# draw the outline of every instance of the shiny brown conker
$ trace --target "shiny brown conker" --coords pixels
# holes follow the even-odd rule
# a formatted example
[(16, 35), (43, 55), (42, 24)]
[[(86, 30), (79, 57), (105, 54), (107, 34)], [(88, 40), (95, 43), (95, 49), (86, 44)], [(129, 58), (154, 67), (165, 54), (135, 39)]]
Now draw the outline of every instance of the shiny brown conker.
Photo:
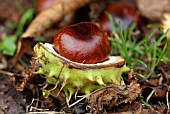
[(107, 35), (102, 31), (100, 29), (98, 26), (90, 22), (83, 22), (69, 26), (66, 27), (57, 32), (57, 33), (54, 38), (53, 45), (54, 50), (62, 56), (72, 61), (85, 64), (93, 64), (102, 62), (108, 59), (110, 51), (110, 46)]
[(112, 31), (112, 26), (108, 17), (105, 12), (109, 13), (112, 17), (116, 26), (118, 26), (119, 20), (121, 24), (121, 27), (123, 31), (133, 23), (139, 24), (139, 15), (137, 11), (131, 6), (125, 3), (114, 3), (112, 4), (107, 8), (106, 9), (104, 13), (103, 11), (103, 14), (102, 14), (100, 19), (99, 22), (103, 31), (107, 32), (108, 35), (110, 35)]

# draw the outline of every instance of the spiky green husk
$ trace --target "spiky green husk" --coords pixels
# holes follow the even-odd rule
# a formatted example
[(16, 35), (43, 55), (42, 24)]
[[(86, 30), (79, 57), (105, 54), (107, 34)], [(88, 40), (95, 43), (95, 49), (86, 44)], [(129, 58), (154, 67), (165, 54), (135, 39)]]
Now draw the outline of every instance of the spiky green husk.
[(61, 88), (62, 91), (63, 89), (68, 100), (69, 99), (70, 99), (72, 95), (78, 92), (82, 93), (87, 94), (95, 90), (103, 87), (109, 84), (124, 85), (124, 82), (121, 76), (123, 72), (125, 72), (129, 71), (129, 69), (125, 64), (125, 63), (124, 59), (118, 56), (112, 57), (113, 58), (112, 62), (107, 63), (91, 64), (83, 64), (70, 61), (65, 58), (60, 56), (51, 49), (51, 47), (49, 48), (43, 44), (42, 43), (38, 43), (34, 48), (35, 60), (36, 60), (35, 65), (38, 69), (37, 73), (45, 76), (48, 83), (56, 85), (57, 83)]

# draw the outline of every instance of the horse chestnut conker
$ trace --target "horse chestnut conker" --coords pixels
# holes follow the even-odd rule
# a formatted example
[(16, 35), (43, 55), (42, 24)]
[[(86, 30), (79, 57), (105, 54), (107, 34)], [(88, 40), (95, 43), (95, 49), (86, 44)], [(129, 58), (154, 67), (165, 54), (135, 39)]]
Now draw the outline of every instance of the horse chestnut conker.
[(82, 22), (80, 23), (66, 27), (62, 29), (58, 32), (57, 33), (54, 38), (53, 45), (54, 50), (62, 56), (72, 61), (80, 63), (89, 64), (93, 64), (97, 63), (102, 62), (108, 59), (110, 51), (110, 46), (107, 35), (102, 31), (100, 30), (98, 26), (90, 22)]
[[(105, 11), (106, 12), (110, 13), (116, 25), (118, 25), (119, 20), (121, 24), (121, 25), (123, 32), (125, 29), (125, 28), (129, 27), (131, 23), (132, 24), (134, 21), (138, 26), (139, 22), (139, 15), (136, 10), (127, 4), (123, 3), (115, 3), (111, 4)], [(101, 17), (99, 21), (100, 24), (103, 31), (107, 32), (107, 33), (109, 36), (112, 31), (112, 27), (109, 19), (108, 18), (108, 17), (104, 12), (101, 16)]]

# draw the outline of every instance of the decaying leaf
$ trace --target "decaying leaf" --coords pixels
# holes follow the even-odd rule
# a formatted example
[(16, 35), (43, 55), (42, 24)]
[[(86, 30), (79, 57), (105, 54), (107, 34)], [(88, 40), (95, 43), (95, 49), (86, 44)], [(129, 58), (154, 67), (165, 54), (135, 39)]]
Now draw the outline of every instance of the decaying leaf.
[(138, 102), (133, 102), (130, 104), (128, 104), (120, 106), (115, 107), (115, 113), (112, 114), (141, 114), (142, 112), (142, 104)]
[(33, 70), (34, 71), (32, 68), (29, 68), (24, 70), (23, 69), (22, 74), (15, 74), (12, 76), (12, 80), (16, 89), (19, 91), (23, 91), (23, 90), (25, 87), (27, 83), (27, 81), (31, 80), (33, 77), (37, 77), (37, 75), (33, 74)]
[(90, 108), (91, 111), (95, 111), (94, 110), (98, 112), (102, 111), (102, 107), (105, 106), (109, 108), (112, 108), (113, 106), (117, 106), (123, 103), (126, 103), (134, 101), (138, 96), (140, 93), (141, 95), (141, 90), (140, 85), (135, 83), (130, 83), (132, 84), (128, 85), (124, 88), (116, 86), (111, 87), (100, 90), (91, 95), (89, 99), (88, 104)]
[(145, 109), (142, 110), (142, 114), (168, 114), (168, 110), (166, 110), (166, 105), (164, 104), (160, 104), (162, 105), (153, 105), (151, 106), (155, 109), (154, 110), (149, 108)]
[(27, 51), (29, 49), (27, 48), (31, 48), (31, 43), (34, 37), (37, 36), (41, 35), (41, 33), (42, 33), (54, 23), (59, 20), (66, 14), (70, 12), (72, 12), (85, 5), (89, 3), (92, 0), (56, 0), (58, 1), (49, 8), (41, 13), (34, 19), (25, 32), (21, 37), (18, 43), (18, 46), (17, 51), (13, 59), (13, 64), (17, 64), (16, 63), (21, 55)]

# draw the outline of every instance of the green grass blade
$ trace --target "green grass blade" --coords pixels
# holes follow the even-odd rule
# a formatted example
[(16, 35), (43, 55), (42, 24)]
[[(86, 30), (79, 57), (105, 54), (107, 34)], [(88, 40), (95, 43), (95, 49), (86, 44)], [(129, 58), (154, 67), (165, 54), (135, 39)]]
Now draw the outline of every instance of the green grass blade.
[(107, 16), (111, 24), (113, 32), (117, 33), (115, 32), (117, 32), (116, 26), (113, 19), (111, 14), (107, 12), (104, 13), (107, 15)]
[(21, 34), (22, 34), (24, 30), (24, 26), (25, 26), (27, 22), (31, 21), (33, 18), (34, 12), (35, 12), (33, 8), (31, 8), (29, 9), (25, 12), (21, 18), (21, 19), (18, 25), (17, 30), (15, 34), (18, 38)]
[(104, 13), (107, 15), (107, 16), (111, 24), (112, 30), (112, 34), (113, 34), (115, 38), (119, 40), (119, 37), (116, 25), (115, 24), (111, 14), (107, 12)]
[[(132, 51), (136, 48), (145, 43), (145, 44), (148, 43), (149, 39), (153, 36), (156, 31), (157, 30), (154, 30), (152, 31), (142, 40), (137, 43), (136, 42), (136, 46), (135, 44), (132, 48), (131, 47), (129, 51)], [(145, 46), (147, 46), (146, 44)]]
[(119, 20), (118, 27), (120, 32), (120, 36), (122, 43), (123, 50), (122, 48), (123, 52), (124, 50), (125, 55), (125, 59), (129, 60), (127, 59), (129, 58), (128, 55), (126, 44), (125, 38), (124, 38), (121, 26), (120, 22)]
[(151, 105), (147, 102), (142, 99), (141, 100), (140, 99), (141, 103), (151, 109), (153, 109)]
[(154, 37), (153, 50), (153, 55), (151, 65), (151, 70), (153, 71), (156, 65), (156, 59), (157, 51), (156, 53), (157, 49), (157, 43)]
[(161, 35), (161, 38), (160, 36), (157, 42), (161, 42), (166, 36), (166, 35), (169, 30), (169, 28), (166, 32)]
[(133, 61), (143, 64), (141, 65), (145, 65), (143, 66), (147, 68), (147, 66), (142, 60), (134, 58), (130, 58), (132, 62)]
[(161, 59), (165, 53), (165, 52), (167, 48), (167, 45), (169, 44), (166, 43), (161, 53), (160, 55), (159, 53), (160, 57), (159, 55), (156, 63), (155, 65), (156, 67), (159, 63)]

